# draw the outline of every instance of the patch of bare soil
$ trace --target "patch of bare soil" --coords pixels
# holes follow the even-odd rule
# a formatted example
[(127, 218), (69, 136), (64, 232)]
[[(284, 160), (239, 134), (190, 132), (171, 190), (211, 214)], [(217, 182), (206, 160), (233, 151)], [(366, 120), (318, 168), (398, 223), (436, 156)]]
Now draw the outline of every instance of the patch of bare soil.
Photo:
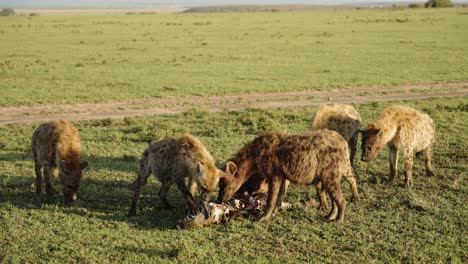
[(222, 111), (239, 110), (247, 108), (275, 108), (309, 106), (330, 103), (364, 103), (378, 101), (411, 100), (438, 97), (449, 97), (468, 96), (468, 82), (458, 82), (456, 83), (443, 83), (404, 85), (389, 87), (360, 87), (341, 89), (335, 89), (323, 91), (310, 91), (275, 93), (262, 93), (222, 96), (192, 96), (172, 98), (147, 98), (116, 102), (89, 104), (65, 105), (47, 105), (28, 107), (12, 107), (0, 108), (0, 125), (19, 123), (37, 123), (57, 119), (80, 120), (97, 119), (164, 114), (175, 114), (187, 111), (194, 108), (202, 109), (213, 112)]

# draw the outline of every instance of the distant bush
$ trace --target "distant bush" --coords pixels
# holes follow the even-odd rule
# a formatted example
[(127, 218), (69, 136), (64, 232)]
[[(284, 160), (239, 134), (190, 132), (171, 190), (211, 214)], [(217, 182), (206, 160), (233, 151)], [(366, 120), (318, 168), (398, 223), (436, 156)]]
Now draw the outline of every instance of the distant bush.
[(14, 16), (15, 14), (15, 13), (14, 9), (10, 8), (3, 8), (0, 12), (0, 16)]
[(38, 16), (41, 14), (35, 13), (30, 13), (29, 16)]
[(453, 7), (453, 2), (452, 4), (451, 0), (430, 0), (425, 3), (425, 7), (428, 8), (446, 7)]
[(393, 4), (392, 7), (393, 10), (402, 10), (405, 8), (403, 6), (395, 4)]
[(408, 7), (409, 8), (424, 8), (425, 6), (424, 4), (412, 3), (413, 4), (409, 4)]

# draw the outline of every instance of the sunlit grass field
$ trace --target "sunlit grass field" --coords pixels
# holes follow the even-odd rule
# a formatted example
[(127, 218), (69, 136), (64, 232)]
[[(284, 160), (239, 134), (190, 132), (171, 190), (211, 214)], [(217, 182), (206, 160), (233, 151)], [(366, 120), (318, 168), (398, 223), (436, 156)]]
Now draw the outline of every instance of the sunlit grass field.
[[(327, 263), (385, 262), (424, 263), (466, 263), (468, 248), (467, 238), (468, 220), (467, 190), (468, 151), (468, 97), (397, 102), (428, 112), (437, 123), (437, 140), (434, 156), (435, 177), (425, 177), (423, 161), (415, 159), (414, 188), (405, 189), (401, 178), (389, 187), (381, 183), (388, 175), (388, 150), (382, 151), (372, 163), (363, 163), (356, 159), (356, 173), (362, 201), (357, 204), (348, 203), (344, 224), (338, 225), (324, 220), (325, 214), (312, 207), (303, 207), (299, 200), (315, 196), (314, 186), (292, 186), (286, 198), (295, 207), (281, 213), (268, 222), (256, 223), (253, 219), (235, 220), (227, 224), (192, 230), (178, 231), (174, 229), (175, 222), (184, 216), (184, 201), (174, 186), (169, 193), (169, 200), (179, 208), (164, 211), (158, 197), (159, 184), (153, 177), (146, 187), (136, 217), (130, 220), (127, 216), (132, 190), (128, 187), (135, 178), (139, 159), (148, 141), (177, 136), (187, 131), (201, 138), (220, 165), (245, 143), (263, 131), (272, 129), (296, 133), (307, 132), (315, 107), (239, 111), (233, 112), (211, 113), (196, 110), (177, 115), (76, 122), (81, 134), (85, 158), (91, 163), (85, 174), (77, 203), (70, 206), (64, 205), (62, 196), (58, 195), (52, 205), (43, 205), (43, 196), (35, 194), (33, 164), (30, 152), (30, 138), (35, 125), (10, 125), (0, 129), (0, 142), (6, 142), (6, 148), (0, 151), (0, 259), (7, 263), (53, 262), (58, 263), (162, 263), (176, 261), (194, 263), (310, 262)], [(356, 106), (366, 124), (390, 103), (371, 103)], [(351, 196), (349, 186), (344, 180), (342, 185), (348, 202)], [(399, 176), (403, 174), (400, 156)]]
[(271, 92), (353, 86), (454, 81), (466, 81), (468, 77), (468, 33), (468, 8), (451, 8), (434, 10), (324, 10), (297, 12), (279, 12), (155, 15), (48, 17), (0, 17), (0, 106), (111, 101), (145, 97), (196, 95), (217, 95), (256, 92)]

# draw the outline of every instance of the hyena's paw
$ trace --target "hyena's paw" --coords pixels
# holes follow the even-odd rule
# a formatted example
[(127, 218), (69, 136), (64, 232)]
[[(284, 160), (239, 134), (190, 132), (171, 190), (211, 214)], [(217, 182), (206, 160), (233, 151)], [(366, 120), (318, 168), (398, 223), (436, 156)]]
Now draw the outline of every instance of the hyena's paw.
[(269, 220), (270, 218), (270, 216), (268, 215), (264, 215), (262, 216), (257, 220), (260, 222), (264, 222)]
[(393, 179), (386, 179), (385, 181), (384, 179), (384, 184), (388, 185), (392, 185), (393, 183)]
[(405, 180), (405, 188), (409, 188), (413, 187), (413, 181), (411, 180)]
[(360, 201), (360, 199), (359, 195), (355, 196), (352, 196), (351, 201), (352, 202), (356, 202), (356, 203)]
[(325, 203), (322, 204), (321, 202), (318, 206), (318, 210), (321, 211), (326, 211), (328, 207), (329, 206)]
[(428, 177), (432, 177), (435, 176), (434, 172), (433, 171), (429, 171), (429, 169), (426, 173), (426, 174)]

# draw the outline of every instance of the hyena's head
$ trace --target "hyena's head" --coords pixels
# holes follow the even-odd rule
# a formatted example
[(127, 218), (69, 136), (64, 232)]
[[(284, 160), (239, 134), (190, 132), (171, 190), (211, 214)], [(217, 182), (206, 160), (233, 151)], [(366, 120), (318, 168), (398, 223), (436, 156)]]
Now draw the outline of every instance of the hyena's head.
[(373, 128), (369, 128), (366, 130), (361, 130), (360, 132), (362, 135), (362, 145), (361, 143), (362, 152), (361, 161), (368, 162), (370, 162), (372, 159), (384, 146), (381, 139), (383, 131), (380, 129)]
[(198, 163), (196, 180), (199, 186), (200, 190), (200, 196), (203, 201), (207, 202), (210, 200), (211, 192), (215, 189), (218, 184), (219, 180), (225, 176), (225, 173), (217, 168), (213, 165), (211, 166), (207, 164)]
[(225, 177), (221, 178), (219, 185), (218, 203), (222, 203), (232, 198), (236, 191), (241, 187), (242, 181), (240, 181), (240, 177), (237, 165), (233, 161), (228, 161), (225, 166), (222, 170), (225, 174)]
[(82, 170), (88, 166), (88, 163), (85, 161), (77, 165), (72, 163), (69, 163), (65, 161), (62, 161), (60, 166), (59, 173), (59, 177), (61, 182), (63, 186), (63, 191), (64, 197), (66, 202), (71, 202), (77, 200), (77, 194), (80, 184), (82, 177)]

